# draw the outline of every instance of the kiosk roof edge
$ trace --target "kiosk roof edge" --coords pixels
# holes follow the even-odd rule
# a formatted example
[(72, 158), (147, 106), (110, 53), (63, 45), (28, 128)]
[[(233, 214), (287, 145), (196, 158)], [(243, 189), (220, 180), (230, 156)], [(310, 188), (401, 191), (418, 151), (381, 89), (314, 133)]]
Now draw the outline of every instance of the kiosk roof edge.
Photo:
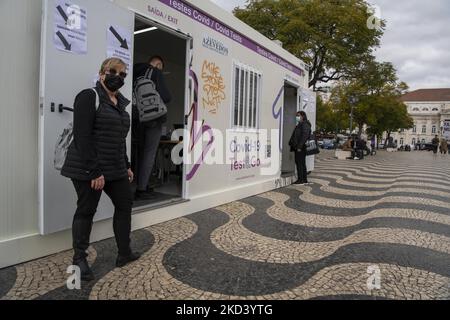
[[(211, 1), (199, 0), (177, 0), (177, 2), (184, 3), (190, 6), (192, 6), (215, 19), (219, 22), (234, 30), (241, 35), (247, 38), (264, 49), (284, 60), (288, 63), (297, 68), (300, 69), (304, 76), (308, 76), (309, 65), (284, 48), (276, 44), (270, 39), (265, 36), (258, 31), (236, 17), (232, 14)], [(157, 0), (162, 3), (168, 3), (174, 0)], [(242, 27), (242, 31), (237, 27), (238, 25)], [(231, 25), (235, 27), (230, 27)]]

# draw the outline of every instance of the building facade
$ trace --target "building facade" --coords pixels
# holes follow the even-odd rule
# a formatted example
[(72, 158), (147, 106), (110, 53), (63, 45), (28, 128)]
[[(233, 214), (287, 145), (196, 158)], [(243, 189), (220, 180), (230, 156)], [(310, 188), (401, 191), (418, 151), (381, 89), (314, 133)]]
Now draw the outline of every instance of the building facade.
[(402, 101), (407, 105), (408, 111), (414, 122), (414, 128), (407, 130), (401, 130), (392, 134), (392, 136), (399, 146), (410, 144), (414, 145), (419, 142), (422, 143), (430, 143), (436, 135), (442, 136), (444, 133), (444, 126), (446, 122), (450, 122), (450, 88), (446, 89), (421, 89), (406, 94), (402, 97)]

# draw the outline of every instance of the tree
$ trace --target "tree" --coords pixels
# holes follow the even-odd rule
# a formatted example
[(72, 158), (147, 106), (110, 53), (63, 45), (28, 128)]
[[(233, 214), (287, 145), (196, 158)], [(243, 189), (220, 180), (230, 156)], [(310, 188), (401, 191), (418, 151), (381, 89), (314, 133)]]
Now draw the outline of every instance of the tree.
[(409, 115), (407, 111), (407, 106), (396, 96), (392, 96), (390, 97), (385, 97), (383, 103), (380, 103), (377, 110), (378, 112), (378, 117), (376, 122), (371, 125), (368, 129), (369, 134), (377, 136), (379, 142), (380, 141), (384, 132), (388, 133), (387, 134), (385, 145), (387, 145), (387, 143), (390, 139), (391, 133), (400, 129), (409, 129), (413, 127), (413, 119)]
[(249, 0), (245, 9), (235, 8), (234, 15), (263, 34), (270, 39), (282, 41), (286, 49), (309, 65), (309, 86), (316, 91), (320, 91), (319, 84), (336, 80), (353, 78), (355, 73), (364, 61), (371, 60), (373, 49), (379, 46), (381, 37), (384, 32), (385, 22), (381, 21), (380, 28), (369, 28), (367, 23), (371, 17), (372, 7), (364, 0)]
[(374, 61), (366, 61), (357, 78), (351, 81), (341, 81), (337, 87), (333, 90), (332, 99), (335, 103), (335, 108), (341, 109), (341, 114), (347, 114), (351, 113), (350, 97), (356, 98), (356, 102), (353, 106), (353, 118), (359, 129), (360, 135), (365, 124), (369, 127), (368, 133), (376, 135), (380, 137), (384, 132), (388, 132), (388, 138), (392, 132), (401, 129), (410, 129), (413, 125), (413, 121), (408, 114), (406, 105), (401, 100), (401, 96), (409, 89), (405, 82), (399, 82), (395, 69), (391, 63), (381, 63)]
[(319, 96), (317, 100), (317, 126), (318, 130), (323, 132), (330, 133), (338, 133), (343, 129), (347, 128), (348, 120), (348, 116), (344, 114), (338, 109), (334, 108), (334, 104), (330, 101), (326, 102)]

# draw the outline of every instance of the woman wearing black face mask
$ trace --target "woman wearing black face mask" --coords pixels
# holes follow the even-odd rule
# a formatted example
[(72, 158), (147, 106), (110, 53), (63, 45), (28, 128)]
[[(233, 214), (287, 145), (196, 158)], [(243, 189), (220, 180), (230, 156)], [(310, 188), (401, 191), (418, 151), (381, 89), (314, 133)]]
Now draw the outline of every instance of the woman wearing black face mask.
[(297, 125), (293, 133), (289, 142), (290, 147), (292, 152), (295, 152), (295, 160), (297, 168), (298, 180), (293, 184), (301, 185), (305, 185), (309, 184), (307, 179), (306, 152), (306, 143), (311, 135), (311, 130), (312, 126), (307, 117), (307, 114), (303, 111), (301, 111), (296, 114)]
[[(94, 88), (84, 90), (76, 96), (74, 107), (74, 139), (69, 148), (65, 163), (61, 173), (72, 180), (78, 197), (77, 208), (74, 218), (72, 227), (74, 253), (73, 264), (80, 267), (82, 280), (88, 281), (93, 280), (94, 276), (88, 264), (86, 251), (88, 247), (94, 217), (103, 190), (109, 196), (115, 207), (113, 225), (118, 251), (116, 266), (121, 267), (138, 259), (139, 255), (132, 252), (130, 246), (132, 199), (131, 183), (134, 178), (127, 155), (126, 140), (130, 127), (130, 117), (125, 108), (130, 102), (118, 90), (124, 86), (126, 75), (126, 64), (119, 59), (112, 58), (106, 60), (101, 67), (99, 80)], [(96, 105), (97, 98), (100, 104)]]

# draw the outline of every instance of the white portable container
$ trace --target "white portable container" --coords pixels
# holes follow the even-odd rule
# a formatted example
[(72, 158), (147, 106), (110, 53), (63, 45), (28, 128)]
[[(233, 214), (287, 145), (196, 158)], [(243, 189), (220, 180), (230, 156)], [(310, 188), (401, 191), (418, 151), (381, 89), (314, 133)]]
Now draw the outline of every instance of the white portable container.
[[(308, 67), (300, 60), (227, 12), (207, 0), (32, 0), (2, 0), (0, 4), (2, 48), (0, 52), (1, 85), (0, 150), (0, 268), (31, 260), (71, 248), (71, 225), (76, 206), (76, 196), (71, 181), (61, 176), (53, 165), (55, 144), (62, 131), (72, 120), (70, 109), (78, 92), (94, 86), (101, 62), (110, 56), (121, 57), (130, 67), (126, 85), (120, 92), (132, 100), (132, 65), (146, 61), (154, 54), (165, 59), (165, 77), (173, 98), (169, 106), (168, 121), (163, 129), (167, 137), (161, 144), (153, 180), (158, 198), (150, 203), (136, 203), (133, 215), (133, 230), (143, 228), (233, 201), (289, 185), (295, 177), (294, 155), (289, 150), (288, 141), (295, 126), (295, 115), (298, 110), (306, 111), (315, 130), (316, 95), (308, 89)], [(112, 237), (111, 219), (114, 207), (104, 194), (98, 209), (91, 241), (97, 241)], [(130, 134), (128, 148), (130, 159), (135, 161), (131, 146), (135, 142)], [(314, 170), (314, 157), (308, 157), (308, 170)], [(172, 155), (182, 155), (179, 163), (172, 163)]]

